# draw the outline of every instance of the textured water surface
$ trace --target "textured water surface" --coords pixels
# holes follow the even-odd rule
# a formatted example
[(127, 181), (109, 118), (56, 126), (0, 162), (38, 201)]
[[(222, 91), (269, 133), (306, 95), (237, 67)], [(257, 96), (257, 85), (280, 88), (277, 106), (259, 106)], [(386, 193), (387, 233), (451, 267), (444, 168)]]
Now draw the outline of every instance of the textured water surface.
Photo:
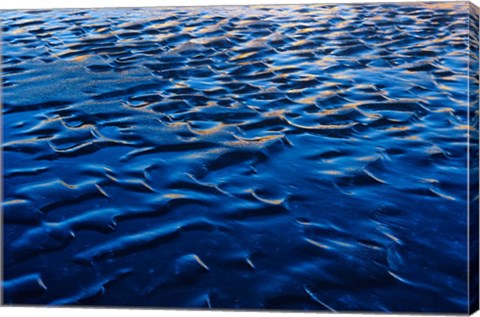
[(469, 5), (465, 3), (325, 5), (17, 11), (2, 11), (4, 200), (4, 302), (14, 304), (183, 307), (325, 310), (426, 311), (465, 312), (467, 305), (467, 237), (468, 29)]

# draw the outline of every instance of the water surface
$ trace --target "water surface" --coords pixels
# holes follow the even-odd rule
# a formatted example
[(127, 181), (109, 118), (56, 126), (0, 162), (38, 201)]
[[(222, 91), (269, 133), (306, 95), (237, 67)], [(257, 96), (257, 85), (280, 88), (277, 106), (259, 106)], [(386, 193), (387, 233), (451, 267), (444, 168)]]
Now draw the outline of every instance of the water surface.
[(467, 246), (468, 4), (461, 3), (336, 5), (8, 11), (1, 12), (2, 26), (3, 81), (4, 235), (4, 302), (15, 304), (322, 310), (465, 312), (467, 305)]

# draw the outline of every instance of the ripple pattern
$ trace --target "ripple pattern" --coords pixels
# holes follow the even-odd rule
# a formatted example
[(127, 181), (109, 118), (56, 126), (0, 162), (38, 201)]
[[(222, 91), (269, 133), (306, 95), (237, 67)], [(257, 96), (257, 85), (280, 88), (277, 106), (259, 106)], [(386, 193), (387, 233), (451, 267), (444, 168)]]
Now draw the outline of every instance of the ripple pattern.
[(478, 134), (478, 106), (476, 129), (469, 125), (469, 15), (478, 18), (478, 12), (465, 2), (406, 4), (324, 5), (8, 11), (0, 12), (3, 35), (2, 46), (4, 197), (3, 205), (4, 255), (4, 302), (10, 304), (221, 308), (409, 312), (466, 312), (468, 306), (467, 277), (468, 133)]

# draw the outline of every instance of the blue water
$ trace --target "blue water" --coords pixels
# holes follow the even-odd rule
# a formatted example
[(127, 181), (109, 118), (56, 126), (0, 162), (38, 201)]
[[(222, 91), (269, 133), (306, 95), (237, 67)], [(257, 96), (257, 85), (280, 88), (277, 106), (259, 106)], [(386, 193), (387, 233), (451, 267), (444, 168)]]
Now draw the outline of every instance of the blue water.
[(2, 42), (4, 198), (3, 206), (4, 264), (4, 301), (8, 304), (230, 308), (359, 311), (467, 312), (467, 258), (468, 4), (456, 3), (167, 8), (18, 11), (1, 11), (3, 34)]

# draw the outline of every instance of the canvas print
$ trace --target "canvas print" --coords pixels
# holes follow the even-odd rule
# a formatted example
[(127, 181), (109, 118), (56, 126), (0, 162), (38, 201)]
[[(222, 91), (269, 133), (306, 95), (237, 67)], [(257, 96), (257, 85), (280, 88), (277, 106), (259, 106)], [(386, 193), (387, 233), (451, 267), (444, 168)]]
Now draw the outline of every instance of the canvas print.
[(325, 311), (338, 312), (408, 312), (468, 314), (478, 309), (478, 9), (469, 2), (391, 3), (68, 9), (1, 11), (2, 183), (2, 288), (4, 305)]

